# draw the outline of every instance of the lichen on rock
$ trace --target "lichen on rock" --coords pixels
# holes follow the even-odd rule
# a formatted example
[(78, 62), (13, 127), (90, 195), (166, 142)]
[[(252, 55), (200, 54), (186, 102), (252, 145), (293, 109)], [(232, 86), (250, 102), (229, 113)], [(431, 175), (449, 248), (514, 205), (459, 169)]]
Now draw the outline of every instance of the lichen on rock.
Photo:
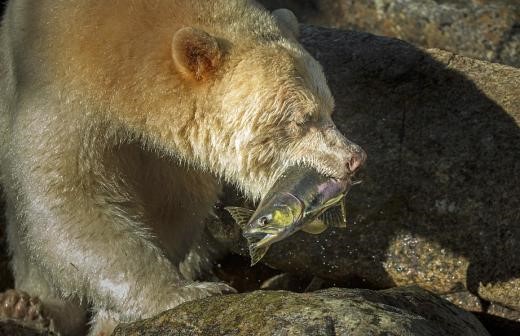
[(378, 291), (333, 288), (312, 293), (299, 294), (283, 291), (258, 291), (250, 293), (215, 297), (187, 303), (154, 318), (126, 325), (119, 325), (113, 336), (132, 335), (248, 335), (324, 335), (380, 335), (384, 334), (405, 336), (410, 335), (425, 336), (432, 335), (489, 335), (475, 317), (428, 292), (415, 287)]

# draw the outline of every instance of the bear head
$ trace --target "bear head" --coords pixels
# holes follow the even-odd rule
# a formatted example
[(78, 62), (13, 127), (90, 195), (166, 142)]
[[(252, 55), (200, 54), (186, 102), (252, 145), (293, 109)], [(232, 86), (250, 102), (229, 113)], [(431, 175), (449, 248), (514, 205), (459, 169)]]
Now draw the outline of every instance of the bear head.
[(255, 22), (260, 27), (240, 27), (235, 31), (216, 31), (214, 35), (200, 28), (183, 27), (174, 34), (172, 45), (172, 56), (175, 68), (188, 84), (188, 88), (194, 92), (204, 92), (194, 106), (204, 106), (204, 113), (193, 120), (201, 134), (190, 140), (202, 165), (242, 187), (247, 194), (260, 198), (289, 165), (305, 165), (313, 167), (323, 174), (340, 179), (349, 178), (365, 160), (366, 155), (362, 149), (342, 135), (331, 119), (334, 106), (334, 101), (319, 63), (297, 42), (298, 25), (293, 13), (287, 10), (277, 10), (271, 16), (261, 12), (263, 21)]

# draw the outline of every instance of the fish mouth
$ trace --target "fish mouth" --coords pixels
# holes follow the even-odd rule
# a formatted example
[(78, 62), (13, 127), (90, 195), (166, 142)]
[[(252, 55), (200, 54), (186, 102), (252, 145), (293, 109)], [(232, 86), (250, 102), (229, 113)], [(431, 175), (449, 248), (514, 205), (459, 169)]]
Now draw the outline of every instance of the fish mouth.
[(255, 265), (260, 260), (264, 257), (268, 250), (271, 245), (275, 242), (279, 240), (276, 234), (271, 234), (257, 231), (253, 232), (244, 233), (244, 236), (248, 242), (249, 252), (251, 259), (251, 266)]
[(257, 244), (258, 243), (263, 240), (266, 236), (270, 235), (269, 233), (257, 230), (252, 230), (250, 231), (245, 231), (244, 230), (243, 235), (248, 241), (248, 242)]
[(283, 235), (283, 231), (279, 230), (261, 228), (263, 229), (256, 229), (248, 231), (243, 231), (243, 235), (247, 240), (249, 244), (254, 244), (257, 246), (269, 245), (281, 239), (282, 238), (278, 238)]

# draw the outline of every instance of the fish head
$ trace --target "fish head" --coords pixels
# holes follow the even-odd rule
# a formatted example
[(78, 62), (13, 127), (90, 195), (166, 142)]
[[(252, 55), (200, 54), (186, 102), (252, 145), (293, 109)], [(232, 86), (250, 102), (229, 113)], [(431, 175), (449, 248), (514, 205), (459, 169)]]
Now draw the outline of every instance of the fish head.
[(297, 224), (304, 214), (304, 206), (303, 202), (293, 195), (289, 193), (280, 193), (266, 199), (260, 204), (247, 225), (243, 230), (243, 236), (247, 239), (253, 264), (262, 258), (267, 251), (270, 245), (285, 238), (298, 230)]
[(278, 234), (289, 229), (303, 216), (304, 210), (304, 203), (291, 193), (280, 193), (271, 198), (268, 198), (261, 203), (251, 218), (247, 226), (247, 232), (252, 233), (261, 232), (267, 234)]

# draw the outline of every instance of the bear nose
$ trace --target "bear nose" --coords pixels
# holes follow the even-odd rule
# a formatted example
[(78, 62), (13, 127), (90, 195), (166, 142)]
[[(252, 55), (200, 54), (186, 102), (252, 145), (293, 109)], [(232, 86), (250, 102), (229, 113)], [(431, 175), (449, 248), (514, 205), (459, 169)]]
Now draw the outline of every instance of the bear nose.
[(361, 147), (357, 146), (356, 147), (352, 152), (348, 161), (347, 162), (347, 168), (350, 173), (354, 173), (357, 170), (363, 165), (366, 160), (367, 156), (365, 151), (361, 148)]

